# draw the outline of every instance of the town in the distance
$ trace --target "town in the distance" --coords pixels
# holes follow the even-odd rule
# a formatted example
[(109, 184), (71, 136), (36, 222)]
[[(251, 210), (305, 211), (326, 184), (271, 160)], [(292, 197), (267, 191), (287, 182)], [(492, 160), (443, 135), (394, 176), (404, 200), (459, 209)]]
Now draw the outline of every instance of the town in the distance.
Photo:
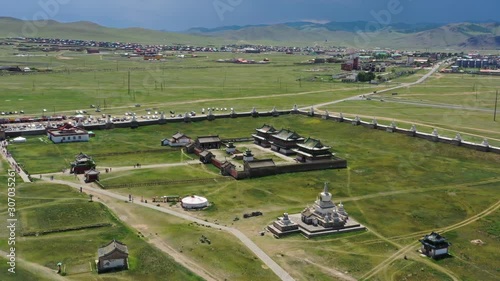
[[(379, 30), (366, 30), (364, 45), (355, 44), (361, 22), (293, 22), (281, 24), (195, 28), (179, 33), (133, 28), (110, 28), (87, 22), (29, 21), (0, 17), (0, 217), (7, 226), (0, 230), (0, 280), (449, 280), (497, 280), (500, 240), (500, 170), (500, 125), (499, 115), (500, 56), (499, 23), (391, 24)], [(37, 26), (35, 34), (14, 33), (29, 26)]]

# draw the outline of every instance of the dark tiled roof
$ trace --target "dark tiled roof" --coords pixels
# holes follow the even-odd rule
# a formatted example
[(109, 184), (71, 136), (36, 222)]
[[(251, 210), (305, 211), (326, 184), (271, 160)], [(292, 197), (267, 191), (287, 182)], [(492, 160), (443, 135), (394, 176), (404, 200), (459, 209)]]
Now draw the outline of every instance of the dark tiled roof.
[(273, 133), (277, 131), (274, 127), (266, 124), (264, 124), (261, 128), (255, 129), (258, 131), (265, 133)]
[(128, 255), (128, 247), (124, 244), (116, 240), (113, 240), (108, 244), (99, 248), (98, 251), (98, 257), (102, 257), (107, 255), (113, 252), (115, 249), (123, 253)]
[(208, 157), (209, 155), (213, 155), (210, 151), (204, 150), (206, 151), (202, 151), (199, 155), (199, 156), (204, 157)]
[(198, 137), (198, 142), (201, 143), (208, 143), (219, 142), (221, 141), (219, 137), (217, 136), (201, 136), (203, 137)]
[(179, 139), (183, 137), (187, 137), (185, 134), (178, 132), (174, 135), (173, 134), (173, 139)]
[(281, 129), (277, 134), (273, 135), (273, 137), (279, 139), (287, 141), (296, 140), (302, 140), (303, 138), (295, 132), (284, 129)]
[(450, 243), (442, 236), (437, 233), (433, 232), (431, 234), (424, 236), (424, 238), (420, 240), (419, 241), (423, 244), (427, 245), (431, 247), (436, 247), (440, 248), (445, 247), (450, 245)]
[(326, 146), (325, 146), (318, 140), (310, 138), (307, 138), (302, 144), (298, 144), (299, 147), (302, 147), (311, 150), (319, 150), (330, 149), (330, 147)]

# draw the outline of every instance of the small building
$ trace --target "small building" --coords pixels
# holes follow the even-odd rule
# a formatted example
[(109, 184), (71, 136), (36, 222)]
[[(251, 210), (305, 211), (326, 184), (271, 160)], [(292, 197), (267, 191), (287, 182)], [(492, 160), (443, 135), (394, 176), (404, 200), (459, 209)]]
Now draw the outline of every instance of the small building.
[(199, 153), (199, 160), (204, 164), (208, 164), (212, 163), (212, 159), (216, 157), (209, 151), (206, 150)]
[(234, 154), (236, 152), (236, 148), (233, 142), (228, 142), (226, 146), (226, 153), (229, 154)]
[(171, 139), (164, 139), (161, 141), (161, 145), (164, 146), (170, 146), (174, 147), (187, 146), (190, 142), (191, 144), (192, 139), (183, 133), (177, 132), (177, 133), (173, 135)]
[(124, 244), (116, 240), (112, 240), (109, 244), (103, 246), (98, 249), (98, 256), (97, 269), (98, 273), (101, 273), (111, 271), (128, 269), (128, 247)]
[(50, 140), (55, 143), (82, 142), (88, 142), (90, 137), (88, 132), (83, 129), (75, 127), (68, 123), (56, 129), (47, 129), (47, 135)]
[(297, 144), (303, 142), (305, 139), (295, 132), (283, 129), (275, 134), (271, 135), (271, 139), (270, 141), (272, 150), (285, 155), (291, 155), (296, 153), (293, 149), (297, 148)]
[(100, 52), (100, 50), (96, 48), (88, 48), (86, 50), (88, 55), (89, 54), (99, 54)]
[(79, 174), (84, 174), (88, 171), (94, 169), (95, 169), (96, 165), (93, 159), (89, 156), (83, 153), (81, 153), (76, 156), (75, 157), (75, 161), (71, 163), (70, 173)]
[(0, 141), (5, 140), (6, 136), (5, 131), (3, 128), (0, 128)]
[(270, 225), (266, 228), (275, 235), (275, 237), (279, 238), (285, 235), (300, 232), (299, 225), (291, 220), (290, 219), (288, 213), (284, 213), (283, 217), (280, 217)]
[(95, 170), (96, 169), (92, 169), (86, 172), (85, 173), (85, 182), (87, 183), (96, 182), (94, 181), (99, 181), (99, 178), (100, 172)]
[(278, 131), (272, 126), (264, 124), (261, 128), (257, 128), (256, 130), (256, 134), (251, 134), (254, 139), (254, 143), (261, 146), (266, 148), (271, 147), (271, 145), (270, 141), (271, 135), (275, 134)]
[(221, 140), (218, 135), (216, 136), (206, 136), (198, 137), (196, 141), (196, 147), (203, 149), (219, 149), (221, 146)]
[(325, 146), (318, 140), (312, 138), (308, 138), (302, 143), (297, 144), (298, 148), (294, 150), (297, 154), (296, 160), (300, 162), (305, 162), (310, 163), (319, 161), (324, 160), (332, 160), (333, 155), (330, 151), (331, 147)]
[(448, 249), (451, 244), (445, 238), (437, 233), (433, 232), (430, 234), (425, 236), (418, 241), (422, 243), (421, 250), (422, 254), (435, 259), (447, 256), (449, 254)]
[(254, 156), (251, 150), (249, 149), (247, 149), (244, 154), (243, 157), (243, 161), (245, 162), (249, 162), (254, 161)]
[(226, 176), (232, 176), (236, 178), (237, 178), (236, 174), (237, 176), (236, 166), (232, 163), (228, 161), (226, 161), (221, 165), (220, 169), (221, 171), (221, 175)]

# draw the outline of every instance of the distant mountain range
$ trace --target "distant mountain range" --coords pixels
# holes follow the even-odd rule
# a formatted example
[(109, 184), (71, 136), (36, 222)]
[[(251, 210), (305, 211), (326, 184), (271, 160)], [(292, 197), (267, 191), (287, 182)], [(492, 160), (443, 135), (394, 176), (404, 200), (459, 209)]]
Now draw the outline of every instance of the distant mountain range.
[(383, 47), (421, 49), (500, 49), (500, 23), (496, 22), (486, 23), (459, 23), (447, 24), (425, 23), (413, 24), (399, 23), (383, 26), (364, 21), (316, 23), (310, 22), (294, 22), (270, 25), (228, 26), (213, 28), (194, 28), (182, 33), (178, 33), (138, 28), (124, 28), (120, 29), (106, 27), (90, 22), (83, 22), (62, 23), (55, 21), (27, 21), (6, 17), (0, 17), (0, 37), (45, 37), (67, 39), (77, 39), (101, 41), (112, 41), (159, 44), (221, 45), (232, 43), (287, 45), (305, 45), (324, 44), (351, 47), (368, 48)]
[(210, 29), (206, 28), (194, 28), (187, 31), (188, 34), (207, 35), (232, 40), (257, 41), (298, 42), (322, 42), (327, 41), (335, 45), (362, 47), (374, 47), (439, 48), (470, 48), (493, 49), (500, 48), (500, 23), (496, 22), (488, 23), (456, 23), (450, 24), (420, 23), (416, 24), (396, 23), (385, 26), (363, 21), (356, 21), (352, 22), (330, 22), (326, 23), (294, 22), (272, 25), (227, 26)]

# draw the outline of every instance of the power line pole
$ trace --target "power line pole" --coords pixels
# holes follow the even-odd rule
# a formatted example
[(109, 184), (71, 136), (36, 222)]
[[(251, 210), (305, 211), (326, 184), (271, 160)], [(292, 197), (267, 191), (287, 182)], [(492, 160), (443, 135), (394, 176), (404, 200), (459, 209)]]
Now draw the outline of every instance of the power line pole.
[(498, 89), (496, 92), (495, 104), (494, 113), (494, 122), (496, 122), (497, 105), (498, 103)]
[(128, 71), (128, 94), (130, 97), (130, 90), (131, 92), (130, 85), (130, 71)]

